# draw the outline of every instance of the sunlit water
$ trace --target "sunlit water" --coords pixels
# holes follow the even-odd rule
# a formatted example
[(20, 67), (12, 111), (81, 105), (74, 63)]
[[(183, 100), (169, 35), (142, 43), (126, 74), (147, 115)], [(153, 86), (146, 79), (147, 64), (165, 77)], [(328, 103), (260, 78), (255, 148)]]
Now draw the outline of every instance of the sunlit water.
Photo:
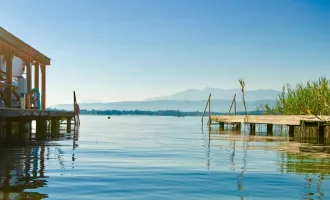
[(0, 199), (38, 199), (42, 198), (59, 199), (186, 199), (330, 199), (330, 164), (327, 155), (319, 156), (296, 152), (289, 152), (273, 148), (281, 145), (283, 141), (279, 142), (263, 140), (246, 140), (236, 135), (214, 131), (209, 136), (208, 132), (201, 133), (200, 117), (135, 117), (113, 116), (109, 119), (105, 116), (81, 116), (81, 124), (79, 131), (78, 140), (74, 141), (73, 135), (67, 134), (58, 141), (53, 141), (44, 145), (38, 145), (26, 147), (0, 148)]

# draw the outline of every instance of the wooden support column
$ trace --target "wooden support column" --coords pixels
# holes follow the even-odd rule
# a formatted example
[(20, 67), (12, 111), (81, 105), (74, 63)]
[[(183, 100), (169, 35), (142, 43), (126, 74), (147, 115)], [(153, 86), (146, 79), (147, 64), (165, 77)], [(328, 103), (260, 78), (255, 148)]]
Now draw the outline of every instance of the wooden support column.
[(241, 130), (241, 123), (239, 122), (237, 123), (236, 124), (236, 130), (239, 131)]
[(67, 125), (66, 123), (67, 127), (67, 133), (71, 133), (71, 122), (72, 118), (67, 118)]
[(6, 97), (7, 105), (10, 109), (12, 106), (12, 65), (13, 55), (12, 51), (7, 49), (5, 52), (6, 66), (6, 78), (7, 88)]
[(325, 139), (325, 126), (318, 126), (318, 142), (320, 143), (324, 143)]
[(30, 140), (31, 122), (32, 121), (26, 120), (20, 120), (19, 123), (19, 129), (18, 133), (20, 138), (21, 138), (22, 142), (28, 142)]
[(47, 121), (43, 119), (39, 119), (37, 120), (36, 121), (36, 139), (38, 140), (42, 140), (46, 138), (47, 136)]
[(267, 136), (273, 136), (273, 124), (267, 124)]
[(219, 122), (219, 129), (222, 131), (224, 131), (224, 122)]
[(250, 126), (250, 135), (255, 135), (255, 124), (251, 123)]
[(60, 128), (60, 121), (56, 119), (52, 119), (51, 122), (51, 131), (52, 135), (58, 135)]
[(289, 137), (293, 137), (292, 138), (294, 137), (294, 126), (293, 125), (289, 125)]
[(42, 88), (41, 95), (41, 108), (42, 110), (46, 110), (46, 69), (45, 65), (41, 64), (43, 65), (40, 65), (40, 67), (42, 75), (42, 86), (41, 90)]
[(27, 87), (27, 91), (30, 92), (32, 88), (32, 78), (31, 74), (32, 76), (31, 69), (31, 65), (30, 60), (27, 60), (25, 64), (26, 66), (26, 75)]
[(6, 120), (6, 140), (9, 139), (13, 138), (12, 137), (12, 131), (13, 133), (12, 125), (13, 127), (12, 121), (8, 120)]
[(35, 65), (34, 78), (34, 87), (38, 89), (39, 91), (39, 63), (37, 62), (33, 65)]

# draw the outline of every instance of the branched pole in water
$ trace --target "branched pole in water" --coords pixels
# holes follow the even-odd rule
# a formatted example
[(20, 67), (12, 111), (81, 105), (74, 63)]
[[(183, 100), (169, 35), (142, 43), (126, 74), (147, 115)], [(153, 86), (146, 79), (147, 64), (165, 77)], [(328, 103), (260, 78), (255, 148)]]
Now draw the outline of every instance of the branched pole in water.
[(245, 119), (247, 123), (247, 118), (248, 120), (247, 115), (247, 111), (245, 99), (244, 93), (245, 85), (245, 80), (241, 79), (239, 79), (239, 82), (241, 86), (242, 96), (243, 106), (244, 104), (245, 110), (245, 116), (246, 118)]

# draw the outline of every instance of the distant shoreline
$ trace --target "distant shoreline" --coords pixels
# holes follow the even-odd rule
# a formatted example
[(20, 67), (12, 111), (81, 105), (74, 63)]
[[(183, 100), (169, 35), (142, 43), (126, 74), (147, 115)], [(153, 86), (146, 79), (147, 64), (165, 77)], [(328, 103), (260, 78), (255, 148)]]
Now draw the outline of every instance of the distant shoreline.
[[(194, 111), (188, 112), (190, 111), (169, 110), (148, 111), (140, 110), (89, 110), (83, 109), (80, 111), (80, 115), (99, 115), (116, 116), (121, 115), (125, 116), (129, 115), (138, 116), (178, 116), (182, 117), (187, 116), (202, 116), (202, 112), (198, 111)], [(263, 115), (262, 111), (257, 110), (255, 111), (250, 111), (249, 110), (248, 115)], [(211, 112), (211, 115), (227, 115), (227, 113), (221, 112)], [(237, 112), (237, 115), (245, 115), (245, 111), (239, 111), (241, 112)], [(64, 111), (66, 110), (60, 109), (49, 109), (47, 110), (53, 110)], [(206, 112), (204, 116), (208, 116), (208, 112)]]

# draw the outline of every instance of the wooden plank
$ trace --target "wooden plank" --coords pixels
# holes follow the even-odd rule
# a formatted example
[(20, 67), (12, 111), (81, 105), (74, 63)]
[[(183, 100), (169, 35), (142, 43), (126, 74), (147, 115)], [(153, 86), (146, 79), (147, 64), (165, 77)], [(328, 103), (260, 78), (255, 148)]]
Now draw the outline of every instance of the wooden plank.
[(7, 105), (10, 109), (12, 106), (12, 65), (13, 55), (11, 50), (10, 49), (6, 49), (5, 53), (6, 65), (6, 83), (8, 87), (7, 88), (6, 98), (7, 102)]
[(41, 62), (46, 65), (50, 65), (50, 58), (49, 58), (38, 51), (15, 36), (4, 29), (0, 26), (0, 40), (5, 43), (11, 46), (15, 52), (15, 56), (16, 55), (21, 58), (27, 59), (32, 56), (33, 60)]
[(25, 66), (26, 64), (26, 75), (27, 87), (27, 91), (30, 92), (32, 88), (32, 78), (31, 69), (31, 65), (30, 61), (26, 61)]
[[(290, 125), (301, 125), (301, 121), (304, 121), (305, 123), (312, 122), (321, 122), (321, 120), (314, 116), (310, 115), (252, 115), (248, 116), (247, 121), (245, 121), (245, 116), (243, 115), (237, 115), (235, 116), (211, 116), (211, 120), (213, 121), (220, 122), (232, 122), (230, 123), (237, 122), (244, 123), (244, 122), (248, 123), (265, 124), (269, 124)], [(330, 119), (330, 116), (320, 116), (320, 118), (325, 119)]]
[(74, 117), (74, 112), (62, 111), (49, 111), (45, 110), (27, 109), (9, 108), (0, 108), (0, 117), (10, 118), (11, 117)]
[(39, 87), (39, 63), (35, 63), (34, 66), (35, 64), (34, 73), (34, 84), (35, 86), (33, 87), (37, 88), (40, 92)]

